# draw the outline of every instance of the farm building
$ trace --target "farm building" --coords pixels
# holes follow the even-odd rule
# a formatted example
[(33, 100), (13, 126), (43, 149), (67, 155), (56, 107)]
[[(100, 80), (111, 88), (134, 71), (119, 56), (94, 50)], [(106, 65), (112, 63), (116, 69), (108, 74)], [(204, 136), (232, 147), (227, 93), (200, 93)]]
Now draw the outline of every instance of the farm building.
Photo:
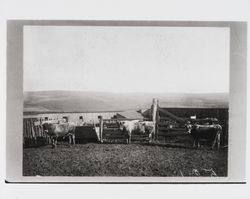
[(119, 119), (123, 120), (121, 119), (136, 120), (143, 120), (144, 118), (142, 114), (134, 110), (127, 110), (129, 111), (125, 111), (116, 113), (115, 117), (119, 120)]
[(23, 118), (36, 118), (43, 121), (44, 120), (59, 120), (66, 119), (66, 121), (71, 122), (76, 122), (80, 127), (82, 122), (89, 123), (98, 123), (98, 117), (100, 114), (103, 118), (104, 119), (109, 119), (114, 116), (117, 112), (101, 112), (87, 113), (82, 112), (80, 113), (44, 113), (29, 115), (24, 114)]

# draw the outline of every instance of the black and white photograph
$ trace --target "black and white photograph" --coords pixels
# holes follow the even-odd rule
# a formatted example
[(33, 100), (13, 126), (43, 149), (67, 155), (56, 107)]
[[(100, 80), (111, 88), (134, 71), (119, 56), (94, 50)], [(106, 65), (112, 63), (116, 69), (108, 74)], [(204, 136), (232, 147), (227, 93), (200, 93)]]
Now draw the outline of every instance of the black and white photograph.
[(229, 28), (225, 27), (218, 28), (210, 27), (183, 27), (83, 26), (23, 26), (23, 84), (24, 98), (23, 121), (23, 176), (164, 176), (168, 177), (203, 176), (216, 177), (227, 176), (228, 142), (229, 80)]
[[(246, 24), (242, 22), (183, 22), (75, 21), (10, 21), (8, 22), (9, 50), (9, 66), (20, 64), (21, 68), (16, 68), (9, 78), (14, 80), (10, 90), (10, 95), (18, 95), (19, 110), (9, 103), (9, 114), (20, 111), (17, 119), (19, 127), (15, 139), (18, 138), (19, 154), (18, 174), (21, 179), (35, 181), (50, 179), (60, 181), (60, 177), (73, 177), (78, 180), (103, 182), (114, 181), (159, 182), (175, 181), (182, 182), (193, 180), (207, 182), (226, 181), (236, 175), (241, 179), (245, 170), (235, 173), (236, 166), (230, 154), (236, 149), (231, 140), (236, 136), (241, 139), (245, 137), (244, 126), (244, 93), (245, 80), (242, 74), (245, 69), (245, 38)], [(19, 81), (19, 87), (15, 93), (14, 85)], [(9, 160), (17, 160), (14, 155)], [(9, 128), (14, 128), (10, 121)], [(21, 75), (16, 76), (18, 70)]]
[(42, 199), (46, 198), (75, 199), (82, 198), (105, 199), (139, 199), (166, 198), (177, 199), (250, 198), (249, 145), (250, 114), (249, 97), (250, 87), (249, 52), (250, 46), (249, 15), (250, 1), (242, 0), (146, 0), (103, 0), (21, 0), (0, 0), (0, 108), (1, 112), (0, 123), (0, 198), (13, 199)]

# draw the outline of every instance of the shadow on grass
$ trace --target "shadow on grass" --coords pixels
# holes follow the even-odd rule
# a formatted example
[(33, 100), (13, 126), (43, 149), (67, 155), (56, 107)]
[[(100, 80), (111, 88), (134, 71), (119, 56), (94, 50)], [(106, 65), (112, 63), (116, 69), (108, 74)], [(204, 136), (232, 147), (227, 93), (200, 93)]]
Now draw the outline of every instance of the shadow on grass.
[(154, 142), (152, 143), (139, 143), (140, 145), (145, 146), (157, 146), (169, 148), (177, 148), (188, 149), (199, 150), (203, 150), (220, 151), (227, 151), (228, 149), (228, 147), (226, 146), (221, 146), (219, 150), (217, 148), (215, 149), (211, 149), (211, 147), (210, 147), (206, 145), (206, 146), (204, 145), (199, 148), (195, 148), (191, 146), (193, 145), (188, 146), (183, 144), (169, 143), (164, 143)]
[(190, 146), (186, 146), (182, 144), (170, 143), (159, 143), (155, 142), (153, 143), (140, 143), (140, 145), (145, 146), (158, 146), (170, 148), (179, 148), (190, 149), (194, 149), (194, 148)]

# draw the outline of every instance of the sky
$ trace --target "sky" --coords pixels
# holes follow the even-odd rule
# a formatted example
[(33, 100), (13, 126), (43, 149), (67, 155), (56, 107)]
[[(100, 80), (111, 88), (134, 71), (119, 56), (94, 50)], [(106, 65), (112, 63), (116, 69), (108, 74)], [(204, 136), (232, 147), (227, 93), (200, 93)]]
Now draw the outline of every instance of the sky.
[(100, 26), (24, 26), (23, 54), (24, 62), (23, 85), (24, 91), (63, 90), (70, 90), (93, 91), (122, 93), (129, 92), (164, 93), (194, 93), (229, 92), (229, 79), (230, 37), (229, 28), (201, 27), (164, 27)]

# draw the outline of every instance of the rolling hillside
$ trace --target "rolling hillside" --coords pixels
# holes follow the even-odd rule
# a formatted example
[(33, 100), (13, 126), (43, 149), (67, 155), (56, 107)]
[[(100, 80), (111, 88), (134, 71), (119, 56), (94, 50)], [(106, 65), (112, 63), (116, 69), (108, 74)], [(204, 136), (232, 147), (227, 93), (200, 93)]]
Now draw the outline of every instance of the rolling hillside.
[(153, 98), (158, 98), (160, 102), (160, 107), (193, 108), (227, 108), (229, 95), (226, 93), (193, 94), (186, 94), (164, 93), (117, 93), (95, 92), (73, 91), (38, 91), (34, 92), (24, 92), (24, 113), (51, 112), (89, 112), (112, 111), (119, 111), (131, 109), (141, 109), (150, 108)]

